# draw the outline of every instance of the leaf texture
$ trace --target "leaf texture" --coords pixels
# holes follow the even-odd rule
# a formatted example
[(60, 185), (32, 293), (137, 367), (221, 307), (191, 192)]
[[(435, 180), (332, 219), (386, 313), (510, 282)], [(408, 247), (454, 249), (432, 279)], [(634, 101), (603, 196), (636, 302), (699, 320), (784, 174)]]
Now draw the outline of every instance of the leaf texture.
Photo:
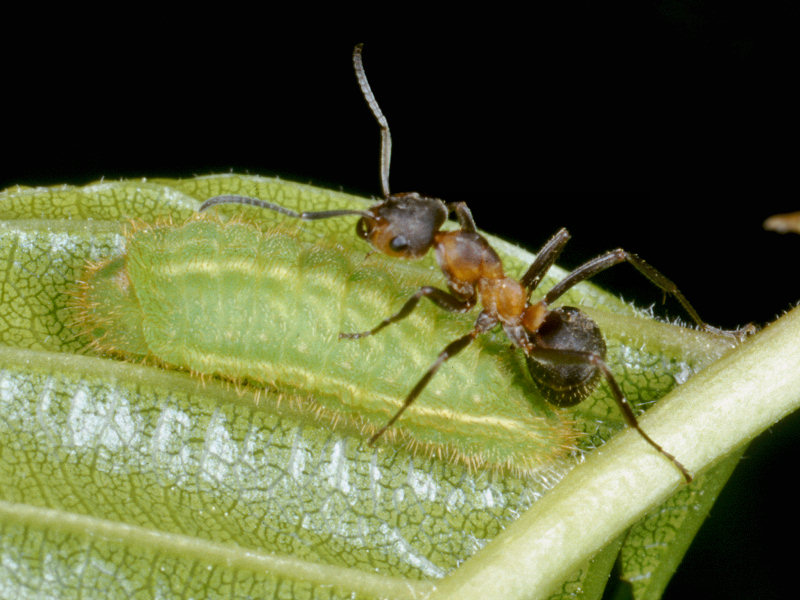
[[(183, 222), (208, 197), (225, 193), (263, 197), (290, 208), (315, 209), (365, 205), (362, 199), (273, 179), (225, 175), (178, 180), (104, 182), (79, 188), (15, 188), (0, 194), (0, 344), (0, 596), (15, 596), (104, 597), (151, 597), (167, 595), (249, 598), (420, 598), (432, 593), (436, 581), (456, 570), (538, 500), (581, 456), (559, 457), (535, 479), (477, 470), (387, 444), (369, 448), (357, 431), (331, 427), (303, 411), (303, 402), (315, 389), (282, 389), (277, 393), (240, 393), (222, 380), (201, 380), (184, 372), (94, 355), (70, 307), (87, 263), (125, 254), (124, 226), (129, 220)], [(726, 340), (654, 321), (590, 285), (580, 285), (564, 301), (586, 308), (606, 334), (612, 368), (627, 396), (642, 409), (731, 348)], [(352, 220), (338, 219), (302, 224), (247, 208), (223, 207), (221, 215), (243, 212), (262, 227), (279, 225), (304, 242), (367, 249), (354, 237)], [(580, 432), (583, 449), (598, 446), (622, 425), (603, 385), (588, 401), (566, 415)], [(630, 534), (622, 550), (630, 577), (645, 577), (682, 555), (687, 539), (662, 556), (645, 556), (642, 534)], [(602, 585), (582, 583), (603, 580), (614, 560), (604, 559), (598, 572), (582, 568), (557, 597), (596, 597)], [(386, 259), (386, 286), (410, 273), (443, 285), (431, 259), (414, 264)], [(473, 317), (442, 315), (428, 306), (422, 314), (447, 334), (468, 330)], [(494, 239), (510, 273), (522, 273), (532, 256)], [(482, 352), (509, 353), (507, 342), (498, 334), (489, 337)], [(654, 519), (641, 526), (655, 535), (678, 526)], [(695, 501), (677, 496), (673, 501), (684, 507)]]

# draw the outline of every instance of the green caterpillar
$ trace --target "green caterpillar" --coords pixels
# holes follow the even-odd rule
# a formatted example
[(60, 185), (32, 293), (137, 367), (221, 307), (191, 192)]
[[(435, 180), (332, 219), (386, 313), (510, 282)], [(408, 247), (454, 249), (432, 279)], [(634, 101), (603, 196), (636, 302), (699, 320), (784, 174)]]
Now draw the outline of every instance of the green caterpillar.
[[(84, 277), (78, 303), (81, 323), (98, 350), (133, 360), (146, 358), (168, 367), (184, 369), (203, 376), (216, 376), (254, 388), (281, 391), (312, 390), (302, 408), (314, 420), (354, 431), (365, 439), (380, 429), (399, 408), (411, 385), (430, 363), (432, 355), (470, 325), (473, 316), (444, 314), (433, 307), (421, 308), (406, 320), (367, 340), (339, 340), (339, 332), (362, 331), (381, 316), (392, 313), (410, 293), (429, 282), (430, 271), (420, 267), (386, 268), (388, 259), (372, 256), (365, 260), (363, 251), (303, 240), (289, 229), (262, 230), (248, 223), (198, 216), (179, 226), (168, 224), (136, 227), (128, 233), (125, 255), (90, 267)], [(529, 476), (575, 449), (579, 435), (571, 420), (558, 410), (548, 406), (535, 391), (519, 353), (507, 351), (507, 341), (484, 336), (439, 372), (419, 399), (387, 433), (385, 440), (476, 468), (484, 467)]]

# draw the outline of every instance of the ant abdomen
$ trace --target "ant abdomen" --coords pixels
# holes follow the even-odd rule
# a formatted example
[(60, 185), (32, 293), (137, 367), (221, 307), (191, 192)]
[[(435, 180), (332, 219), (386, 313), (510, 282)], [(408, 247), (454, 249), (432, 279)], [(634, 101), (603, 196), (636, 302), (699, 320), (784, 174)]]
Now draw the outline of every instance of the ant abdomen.
[(559, 307), (549, 311), (536, 335), (538, 346), (552, 350), (553, 359), (542, 355), (530, 355), (526, 356), (529, 371), (541, 394), (549, 403), (559, 407), (567, 407), (577, 405), (592, 392), (598, 383), (601, 372), (597, 365), (585, 359), (570, 359), (581, 355), (595, 355), (604, 361), (606, 356), (606, 345), (598, 325), (578, 309), (573, 307)]

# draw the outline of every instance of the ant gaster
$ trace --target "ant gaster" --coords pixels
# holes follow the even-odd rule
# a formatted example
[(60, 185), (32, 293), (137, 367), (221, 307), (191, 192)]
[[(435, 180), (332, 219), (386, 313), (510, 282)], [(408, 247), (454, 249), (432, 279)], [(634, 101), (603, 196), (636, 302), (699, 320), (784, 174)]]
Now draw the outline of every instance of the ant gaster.
[[(464, 349), (479, 335), (501, 325), (512, 344), (523, 349), (530, 374), (548, 402), (559, 407), (578, 405), (593, 389), (603, 375), (627, 424), (634, 429), (654, 448), (673, 463), (689, 483), (693, 477), (682, 464), (645, 433), (605, 361), (606, 346), (598, 325), (578, 309), (565, 306), (550, 309), (551, 304), (575, 285), (614, 265), (627, 261), (664, 292), (674, 296), (699, 327), (711, 332), (724, 333), (706, 324), (672, 282), (637, 256), (621, 249), (611, 251), (588, 261), (571, 272), (538, 301), (531, 303), (530, 296), (559, 256), (570, 236), (566, 229), (559, 230), (544, 246), (520, 281), (506, 275), (500, 258), (482, 235), (478, 233), (470, 211), (464, 202), (449, 203), (414, 192), (391, 194), (388, 183), (391, 149), (391, 138), (387, 120), (380, 109), (368, 83), (358, 44), (352, 53), (355, 72), (362, 93), (381, 129), (380, 171), (383, 200), (366, 210), (337, 210), (299, 213), (263, 200), (239, 196), (219, 196), (207, 200), (199, 210), (223, 203), (247, 204), (269, 209), (294, 218), (310, 220), (350, 215), (360, 216), (356, 228), (357, 234), (377, 250), (391, 256), (409, 259), (422, 258), (431, 247), (446, 280), (448, 292), (428, 285), (420, 288), (397, 313), (385, 319), (371, 330), (358, 333), (340, 333), (339, 338), (358, 338), (371, 335), (409, 315), (423, 297), (445, 310), (458, 313), (467, 312), (479, 302), (483, 307), (471, 331), (447, 345), (406, 397), (402, 406), (381, 429), (369, 439), (371, 445), (401, 417), (444, 363)], [(452, 212), (461, 229), (446, 232), (440, 229)]]

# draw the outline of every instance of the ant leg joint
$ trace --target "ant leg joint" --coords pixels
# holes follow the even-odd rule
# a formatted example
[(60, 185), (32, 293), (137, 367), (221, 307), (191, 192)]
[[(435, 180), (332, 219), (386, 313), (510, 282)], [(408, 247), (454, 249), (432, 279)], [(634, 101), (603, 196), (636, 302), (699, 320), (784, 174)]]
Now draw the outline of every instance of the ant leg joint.
[(432, 286), (424, 286), (411, 296), (397, 313), (385, 319), (372, 329), (367, 331), (355, 333), (339, 333), (339, 339), (356, 339), (374, 334), (387, 326), (397, 322), (408, 316), (416, 306), (421, 298), (425, 297), (441, 308), (450, 312), (465, 312), (474, 306), (475, 298), (462, 299), (451, 293), (444, 291)]

